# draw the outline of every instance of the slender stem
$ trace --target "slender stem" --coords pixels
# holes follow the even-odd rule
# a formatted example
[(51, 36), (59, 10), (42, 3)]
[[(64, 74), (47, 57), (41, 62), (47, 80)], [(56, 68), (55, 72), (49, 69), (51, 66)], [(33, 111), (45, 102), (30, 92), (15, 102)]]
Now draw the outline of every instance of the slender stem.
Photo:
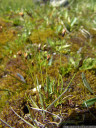
[(47, 108), (48, 111), (49, 107), (50, 109), (53, 104), (54, 106), (54, 103), (58, 100), (67, 92), (68, 88), (76, 75), (76, 73), (75, 73), (70, 81), (68, 85), (59, 97), (52, 102)]
[(4, 121), (0, 118), (0, 122), (1, 121), (6, 125), (11, 128), (14, 128), (12, 127), (8, 124), (8, 123)]
[(10, 107), (11, 109), (15, 114), (17, 116), (27, 124), (33, 128), (37, 128), (34, 126), (23, 118), (14, 111), (12, 107)]

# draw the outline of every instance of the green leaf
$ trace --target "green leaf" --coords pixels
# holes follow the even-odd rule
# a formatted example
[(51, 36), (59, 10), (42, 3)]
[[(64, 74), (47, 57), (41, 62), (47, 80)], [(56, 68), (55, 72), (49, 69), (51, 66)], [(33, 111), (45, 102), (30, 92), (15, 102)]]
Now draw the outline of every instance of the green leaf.
[(77, 19), (76, 17), (72, 20), (71, 25), (71, 27), (76, 23)]
[(92, 58), (88, 58), (84, 60), (83, 63), (82, 67), (80, 68), (81, 70), (84, 69), (85, 70), (94, 68), (94, 67), (96, 64), (96, 59)]
[(59, 33), (62, 29), (62, 25), (58, 25), (60, 26), (57, 26), (56, 31), (56, 33)]
[(47, 76), (46, 81), (46, 86), (44, 88), (46, 93), (47, 91), (50, 96), (53, 92), (53, 86), (55, 81), (54, 80), (50, 80), (50, 78), (51, 77)]
[(48, 65), (51, 66), (52, 65), (53, 57), (54, 56), (52, 56), (49, 61)]
[(86, 101), (83, 102), (82, 106), (84, 107), (88, 106), (88, 107), (92, 105), (96, 102), (96, 98), (91, 98), (93, 99), (90, 99)]
[(86, 79), (85, 75), (82, 71), (82, 78), (84, 86), (93, 94), (94, 93)]

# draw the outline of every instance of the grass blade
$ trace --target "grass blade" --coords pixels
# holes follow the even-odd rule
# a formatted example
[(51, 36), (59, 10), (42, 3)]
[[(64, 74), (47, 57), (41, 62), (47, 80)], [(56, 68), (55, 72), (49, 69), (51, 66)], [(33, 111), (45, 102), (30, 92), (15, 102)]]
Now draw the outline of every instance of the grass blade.
[(38, 78), (36, 76), (37, 84), (37, 88), (39, 95), (41, 105), (44, 110), (44, 108), (43, 101), (41, 93), (41, 88), (39, 86)]
[(9, 93), (15, 93), (13, 92), (8, 89), (1, 89), (0, 87), (0, 91), (7, 91)]
[(83, 102), (82, 106), (85, 107), (86, 107), (86, 103), (88, 107), (92, 105), (96, 102), (96, 97), (94, 98), (93, 98)]
[(31, 102), (34, 103), (32, 105), (37, 108), (39, 108), (35, 102), (30, 95)]
[(6, 125), (11, 128), (14, 128), (12, 127), (8, 124), (8, 123), (4, 121), (0, 118), (0, 121), (4, 123)]
[(62, 120), (59, 116), (50, 112), (49, 111), (37, 108), (35, 108), (31, 107), (31, 109), (43, 112), (43, 111), (52, 115), (55, 117), (56, 117), (61, 120)]
[(53, 106), (56, 101), (57, 103), (57, 99), (58, 100), (67, 92), (68, 88), (73, 80), (76, 74), (77, 73), (75, 73), (70, 81), (68, 85), (59, 97), (52, 102), (47, 108), (47, 111), (50, 107), (51, 108), (52, 104)]
[(48, 63), (48, 66), (51, 66), (52, 65), (53, 57), (54, 56), (52, 56)]
[(14, 111), (12, 107), (11, 106), (11, 110), (22, 120), (27, 124), (33, 128), (37, 128), (35, 127), (30, 123), (20, 116)]
[(84, 86), (93, 94), (94, 93), (86, 79), (85, 75), (82, 71), (82, 78)]

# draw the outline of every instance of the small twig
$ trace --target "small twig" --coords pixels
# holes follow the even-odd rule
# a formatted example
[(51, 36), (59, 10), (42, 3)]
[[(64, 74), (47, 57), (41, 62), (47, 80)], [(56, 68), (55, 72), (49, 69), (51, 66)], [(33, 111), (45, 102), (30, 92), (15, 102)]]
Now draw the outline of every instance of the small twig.
[(60, 117), (57, 115), (50, 112), (49, 111), (37, 108), (35, 108), (31, 107), (31, 109), (44, 112), (48, 113), (60, 119), (60, 122), (62, 120), (61, 117)]
[(69, 95), (65, 97), (61, 100), (64, 100), (69, 97), (72, 97), (74, 95)]
[(82, 27), (80, 30), (84, 37), (87, 38), (91, 38), (92, 36), (86, 29), (82, 29)]
[(34, 126), (30, 123), (20, 116), (14, 111), (12, 107), (11, 108), (11, 109), (15, 114), (16, 115), (27, 124), (33, 128), (37, 128)]
[(42, 125), (39, 121), (38, 122), (35, 118), (34, 121), (38, 127), (39, 126), (40, 128), (42, 128), (40, 127), (45, 128), (43, 124)]

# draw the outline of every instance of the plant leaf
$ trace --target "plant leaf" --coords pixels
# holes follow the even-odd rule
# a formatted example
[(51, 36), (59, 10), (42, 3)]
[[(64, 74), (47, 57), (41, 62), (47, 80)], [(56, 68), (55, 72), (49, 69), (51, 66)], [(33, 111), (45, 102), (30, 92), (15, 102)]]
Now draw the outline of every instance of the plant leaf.
[(52, 56), (49, 61), (48, 65), (51, 66), (52, 65), (53, 57), (54, 56)]
[(83, 63), (82, 67), (80, 68), (81, 70), (84, 69), (85, 70), (94, 68), (94, 67), (96, 64), (96, 59), (92, 58), (88, 58), (84, 60)]
[(96, 102), (96, 97), (94, 98), (93, 98), (83, 102), (82, 106), (85, 107), (86, 107), (87, 104), (88, 107), (92, 105)]
[(77, 19), (76, 16), (71, 23), (71, 27), (76, 23)]
[(20, 78), (22, 82), (26, 83), (25, 79), (24, 78), (21, 74), (17, 73), (17, 76)]
[(86, 79), (85, 75), (82, 71), (82, 78), (84, 86), (93, 94), (94, 93)]

